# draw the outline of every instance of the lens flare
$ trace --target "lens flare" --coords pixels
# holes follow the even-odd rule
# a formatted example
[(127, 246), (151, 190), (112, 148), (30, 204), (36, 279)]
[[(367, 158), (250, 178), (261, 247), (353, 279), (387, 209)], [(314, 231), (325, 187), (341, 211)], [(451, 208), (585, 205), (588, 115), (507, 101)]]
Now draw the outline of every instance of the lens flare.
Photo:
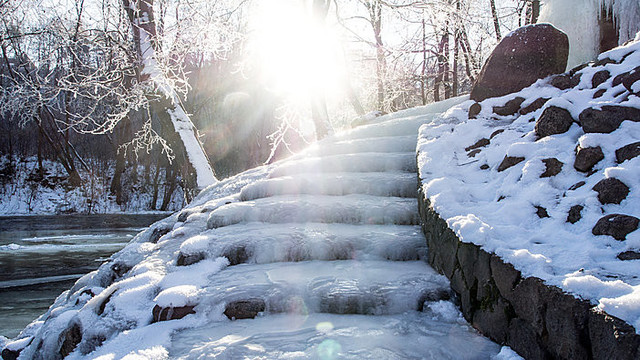
[(318, 94), (332, 94), (338, 92), (342, 85), (341, 80), (345, 74), (342, 50), (337, 36), (325, 25), (323, 20), (316, 19), (300, 1), (272, 0), (260, 2), (252, 17), (252, 35), (249, 42), (254, 59), (258, 66), (264, 81), (273, 91), (283, 95), (296, 97), (301, 101), (309, 102), (311, 97)]

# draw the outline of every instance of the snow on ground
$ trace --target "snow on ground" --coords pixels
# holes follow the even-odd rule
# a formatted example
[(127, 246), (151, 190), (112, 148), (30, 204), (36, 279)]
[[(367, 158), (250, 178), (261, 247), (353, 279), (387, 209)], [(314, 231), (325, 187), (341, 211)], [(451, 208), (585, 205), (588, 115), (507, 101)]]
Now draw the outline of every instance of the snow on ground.
[(426, 242), (417, 221), (415, 146), (417, 129), (442, 111), (442, 103), (405, 112), (376, 118), (373, 123), (328, 138), (287, 160), (253, 169), (208, 187), (184, 210), (151, 226), (96, 271), (86, 275), (57, 299), (48, 312), (28, 326), (7, 348), (21, 351), (21, 358), (45, 358), (67, 348), (68, 359), (263, 358), (276, 359), (315, 358), (518, 359), (517, 355), (477, 334), (463, 319), (452, 301), (448, 281), (425, 264)]
[[(73, 188), (66, 184), (67, 173), (60, 163), (55, 161), (44, 160), (43, 164), (47, 173), (44, 179), (39, 182), (29, 178), (36, 173), (38, 164), (36, 157), (30, 157), (16, 162), (15, 174), (5, 178), (0, 178), (0, 216), (34, 215), (74, 213), (90, 214), (121, 213), (154, 213), (147, 210), (152, 200), (152, 187), (133, 184), (137, 189), (128, 194), (129, 198), (123, 205), (117, 205), (114, 196), (109, 193), (111, 175), (114, 171), (113, 167), (97, 161), (89, 161), (89, 165), (110, 176), (103, 176), (93, 177), (83, 169), (78, 169), (80, 175), (85, 181), (84, 185)], [(168, 210), (175, 210), (180, 208), (184, 203), (182, 191), (179, 186), (172, 195)], [(7, 156), (1, 156), (0, 161), (0, 168), (6, 168), (8, 161)], [(144, 173), (143, 167), (139, 166), (138, 173)], [(163, 194), (161, 190), (160, 199)]]
[[(610, 236), (593, 234), (592, 230), (599, 219), (608, 214), (623, 214), (640, 217), (640, 157), (617, 163), (616, 149), (640, 141), (640, 122), (623, 121), (618, 129), (610, 133), (585, 133), (578, 123), (574, 122), (567, 132), (538, 139), (535, 130), (536, 120), (550, 105), (567, 109), (576, 121), (583, 109), (613, 104), (640, 108), (640, 97), (629, 92), (622, 84), (612, 84), (617, 76), (640, 66), (640, 41), (600, 55), (601, 60), (608, 58), (619, 61), (592, 66), (576, 71), (582, 77), (576, 87), (562, 90), (549, 85), (550, 79), (544, 79), (518, 93), (483, 101), (477, 119), (469, 119), (468, 112), (474, 102), (468, 101), (452, 108), (437, 121), (423, 126), (420, 130), (418, 149), (418, 164), (424, 192), (435, 209), (463, 241), (477, 244), (512, 264), (526, 276), (536, 276), (575, 295), (589, 300), (610, 314), (624, 319), (640, 331), (640, 260), (621, 260), (618, 255), (626, 251), (640, 252), (640, 230), (629, 233), (624, 241), (619, 241)], [(593, 187), (601, 180), (614, 177), (620, 180), (630, 188), (627, 197), (618, 204), (601, 204)], [(500, 116), (494, 114), (493, 108), (502, 106), (517, 96), (524, 98), (521, 110), (541, 97), (550, 99), (542, 108), (529, 114)], [(588, 172), (579, 172), (574, 167), (577, 145), (583, 148), (600, 146), (605, 157)], [(545, 159), (555, 158), (564, 164), (559, 174), (546, 177), (541, 176), (546, 170)], [(498, 169), (505, 156), (524, 158), (521, 162), (502, 171)], [(568, 221), (568, 212), (576, 205), (582, 206), (581, 219), (574, 223)], [(603, 69), (611, 74), (594, 88), (591, 83), (596, 73), (603, 75)], [(468, 149), (476, 143), (477, 149)]]

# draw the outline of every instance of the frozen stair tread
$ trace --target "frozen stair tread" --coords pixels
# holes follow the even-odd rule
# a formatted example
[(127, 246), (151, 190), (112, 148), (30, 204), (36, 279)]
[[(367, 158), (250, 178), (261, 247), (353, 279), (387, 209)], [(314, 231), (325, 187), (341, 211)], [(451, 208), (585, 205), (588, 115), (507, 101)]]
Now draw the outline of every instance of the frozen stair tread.
[(417, 138), (416, 134), (401, 136), (389, 136), (369, 138), (360, 138), (315, 144), (304, 150), (297, 156), (322, 156), (368, 152), (415, 152), (417, 142)]
[(357, 259), (372, 259), (402, 261), (423, 259), (426, 252), (426, 244), (420, 227), (413, 225), (367, 225), (312, 223), (301, 224), (297, 223), (274, 224), (253, 222), (233, 225), (207, 231), (183, 242), (180, 248), (182, 256), (199, 260), (205, 258), (227, 257), (232, 264), (247, 263), (263, 263), (316, 260), (334, 260), (350, 258)]
[(260, 180), (244, 187), (241, 192), (240, 199), (245, 201), (268, 197), (276, 195), (299, 194), (328, 195), (338, 196), (352, 194), (365, 194), (378, 196), (417, 197), (417, 178), (415, 174), (409, 173), (397, 173), (377, 172), (375, 173), (323, 173), (303, 174)]
[(169, 355), (171, 359), (201, 359), (203, 354), (224, 359), (239, 358), (293, 359), (316, 359), (321, 350), (327, 353), (338, 352), (346, 359), (490, 359), (500, 350), (500, 346), (482, 337), (467, 325), (452, 321), (433, 321), (434, 314), (411, 311), (403, 314), (374, 316), (325, 314), (270, 314), (252, 319), (210, 324), (199, 328), (181, 330), (173, 335)]
[(303, 305), (306, 312), (314, 312), (376, 314), (390, 314), (421, 309), (423, 302), (428, 300), (435, 301), (449, 296), (450, 290), (446, 278), (436, 272), (423, 261), (394, 262), (369, 260), (344, 260), (340, 261), (312, 261), (292, 263), (262, 264), (245, 264), (228, 267), (209, 279), (207, 286), (203, 288), (200, 294), (200, 305), (207, 309), (218, 309), (217, 304), (223, 304), (250, 299), (261, 299), (266, 305), (266, 311), (271, 313), (286, 312), (295, 312), (300, 309), (297, 305)]
[(420, 224), (417, 209), (417, 200), (412, 198), (384, 197), (356, 194), (337, 197), (322, 195), (285, 195), (228, 204), (220, 207), (210, 213), (207, 223), (207, 228), (217, 228), (243, 222), (253, 222), (284, 223), (296, 222), (301, 223), (311, 222), (330, 223), (363, 224), (382, 224), (415, 225)]
[(417, 169), (416, 165), (415, 152), (389, 153), (377, 153), (364, 153), (333, 155), (324, 157), (312, 157), (284, 162), (275, 168), (270, 177), (272, 178), (303, 173), (373, 172), (403, 172), (416, 173)]
[(338, 134), (334, 137), (326, 140), (330, 141), (349, 140), (382, 137), (407, 136), (412, 135), (416, 135), (421, 125), (431, 122), (439, 114), (426, 114), (426, 115), (403, 117), (404, 118), (393, 119), (378, 123), (368, 125), (364, 125), (348, 131)]

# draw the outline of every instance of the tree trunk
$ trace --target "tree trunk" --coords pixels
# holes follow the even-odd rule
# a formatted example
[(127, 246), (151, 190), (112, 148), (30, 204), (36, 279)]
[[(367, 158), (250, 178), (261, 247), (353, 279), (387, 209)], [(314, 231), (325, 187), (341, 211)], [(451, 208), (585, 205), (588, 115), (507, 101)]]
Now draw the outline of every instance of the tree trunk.
[(171, 197), (177, 186), (176, 176), (174, 169), (174, 165), (167, 165), (165, 168), (165, 191), (163, 196), (163, 200), (160, 209), (162, 211), (166, 211), (171, 201)]
[(466, 29), (462, 28), (460, 34), (460, 45), (463, 52), (464, 57), (465, 61), (465, 72), (471, 83), (475, 83), (475, 77), (473, 74), (472, 67), (475, 72), (474, 61), (472, 57), (471, 50), (466, 31)]
[[(316, 131), (316, 138), (319, 140), (334, 132), (329, 119), (324, 91), (323, 89), (317, 88), (312, 95), (312, 119), (314, 123)], [(330, 0), (314, 0), (312, 6), (313, 19), (314, 19), (319, 27), (324, 26), (330, 5)], [(314, 69), (310, 69), (310, 71), (314, 71)]]
[(382, 12), (382, 5), (380, 0), (375, 0), (368, 3), (368, 7), (370, 18), (370, 20), (374, 34), (376, 49), (376, 65), (377, 87), (377, 109), (384, 112), (384, 100), (385, 94), (384, 87), (384, 83), (386, 75), (386, 59), (384, 51), (384, 46), (381, 35), (382, 19), (381, 20)]
[(41, 181), (44, 177), (43, 156), (42, 152), (43, 144), (43, 137), (42, 132), (39, 128), (38, 130), (37, 151), (37, 157), (38, 167), (37, 174), (38, 172), (38, 177)]
[(421, 67), (421, 77), (420, 81), (422, 105), (426, 105), (427, 103), (426, 87), (427, 85), (426, 71), (427, 67), (427, 53), (426, 44), (427, 40), (426, 31), (426, 23), (423, 12), (422, 27), (422, 55), (423, 55)]
[(458, 73), (459, 51), (459, 36), (457, 30), (454, 39), (454, 54), (453, 58), (452, 81), (452, 96), (455, 97), (458, 95), (459, 82), (458, 79)]
[(150, 206), (151, 210), (156, 210), (158, 196), (159, 190), (159, 175), (161, 168), (161, 160), (164, 158), (160, 155), (159, 154), (157, 163), (156, 164), (155, 174), (153, 182), (153, 189), (152, 198)]
[(490, 0), (490, 4), (491, 10), (494, 26), (496, 38), (499, 43), (501, 39), (501, 34), (500, 30), (499, 19), (496, 7), (495, 0)]
[(530, 18), (529, 16), (527, 20), (528, 20), (527, 24), (533, 24), (537, 23), (539, 17), (540, 11), (540, 0), (531, 0), (528, 4), (528, 6), (530, 10)]
[(159, 45), (159, 40), (156, 34), (156, 27), (153, 10), (153, 0), (140, 1), (134, 0), (122, 0), (130, 20), (133, 34), (139, 38), (139, 42), (137, 51), (140, 56), (141, 70), (140, 68), (141, 81), (153, 83), (153, 92), (147, 94), (151, 112), (155, 115), (163, 129), (163, 136), (173, 150), (174, 159), (179, 165), (186, 202), (190, 202), (197, 193), (201, 190), (217, 181), (206, 154), (199, 139), (197, 130), (182, 107), (178, 94), (171, 88), (167, 86), (163, 74), (158, 71), (156, 55)]
[(443, 82), (445, 90), (445, 99), (449, 99), (451, 96), (451, 82), (450, 75), (451, 77), (450, 68), (450, 48), (449, 25), (447, 21), (447, 28), (445, 32), (444, 39), (444, 63), (443, 61), (444, 67), (443, 71), (444, 77)]
[(440, 95), (440, 87), (442, 84), (445, 89), (445, 99), (446, 97), (446, 84), (444, 84), (445, 76), (448, 66), (447, 67), (448, 60), (445, 54), (447, 45), (448, 39), (447, 29), (445, 29), (440, 41), (438, 48), (437, 59), (437, 71), (436, 76), (434, 82), (434, 101), (437, 102), (441, 100)]

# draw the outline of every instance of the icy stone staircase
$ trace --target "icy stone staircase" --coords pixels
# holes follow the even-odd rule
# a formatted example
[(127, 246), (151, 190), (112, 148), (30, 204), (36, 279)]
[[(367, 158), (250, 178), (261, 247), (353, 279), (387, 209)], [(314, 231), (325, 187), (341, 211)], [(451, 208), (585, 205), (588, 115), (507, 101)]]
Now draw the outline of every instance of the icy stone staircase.
[(50, 353), (69, 358), (121, 358), (134, 353), (137, 359), (235, 358), (294, 359), (369, 358), (486, 359), (500, 352), (500, 347), (475, 333), (464, 321), (450, 299), (449, 282), (426, 264), (426, 241), (420, 228), (417, 207), (416, 143), (418, 127), (437, 115), (423, 112), (418, 116), (398, 116), (333, 136), (285, 161), (251, 170), (206, 189), (187, 209), (150, 227), (95, 272), (80, 279), (68, 293), (62, 295), (45, 315), (26, 329), (15, 347), (27, 358), (50, 358)]
[[(259, 313), (286, 313), (299, 310), (302, 303), (306, 311), (323, 313), (380, 315), (422, 310), (423, 302), (448, 298), (448, 285), (421, 260), (425, 254), (425, 241), (419, 227), (416, 196), (417, 183), (415, 159), (416, 131), (418, 122), (394, 128), (393, 136), (385, 136), (386, 124), (368, 126), (332, 141), (328, 141), (276, 166), (268, 177), (245, 186), (236, 199), (206, 209), (207, 229), (196, 242), (184, 242), (180, 254), (180, 265), (190, 265), (206, 259), (227, 258), (232, 266), (222, 271), (208, 284), (203, 297), (209, 308), (226, 303), (225, 313), (230, 319), (253, 318)], [(205, 217), (190, 210), (186, 220)]]
[[(410, 319), (421, 319), (424, 304), (439, 304), (450, 297), (449, 283), (425, 263), (426, 242), (419, 226), (415, 151), (417, 130), (424, 118), (369, 125), (323, 143), (276, 166), (268, 177), (243, 187), (238, 197), (216, 207), (207, 208), (207, 230), (197, 242), (184, 242), (179, 254), (185, 264), (223, 257), (229, 259), (230, 266), (215, 275), (205, 289), (199, 307), (213, 309), (223, 306), (225, 317), (245, 325), (231, 325), (227, 337), (238, 326), (246, 330), (250, 323), (270, 334), (270, 326), (283, 320), (325, 323), (351, 321), (372, 327), (363, 333), (343, 334), (344, 342), (336, 343), (343, 350), (358, 338), (366, 339), (368, 350), (358, 350), (356, 357), (385, 358), (391, 357), (412, 358), (470, 358), (458, 348), (414, 349), (414, 343), (400, 351), (389, 345), (380, 347), (374, 342), (396, 337), (402, 327), (398, 319), (403, 318), (405, 335), (411, 338), (433, 331), (430, 335), (445, 335), (428, 326), (418, 329), (408, 326)], [(218, 332), (216, 325), (206, 330), (188, 331), (177, 336), (171, 355), (193, 357), (203, 348), (229, 356), (258, 356), (279, 351), (262, 332), (222, 346), (213, 340)], [(285, 328), (280, 328), (290, 337), (297, 336), (312, 344), (316, 331)], [(304, 359), (311, 354), (303, 351), (299, 356)], [(253, 349), (251, 343), (260, 344)]]

